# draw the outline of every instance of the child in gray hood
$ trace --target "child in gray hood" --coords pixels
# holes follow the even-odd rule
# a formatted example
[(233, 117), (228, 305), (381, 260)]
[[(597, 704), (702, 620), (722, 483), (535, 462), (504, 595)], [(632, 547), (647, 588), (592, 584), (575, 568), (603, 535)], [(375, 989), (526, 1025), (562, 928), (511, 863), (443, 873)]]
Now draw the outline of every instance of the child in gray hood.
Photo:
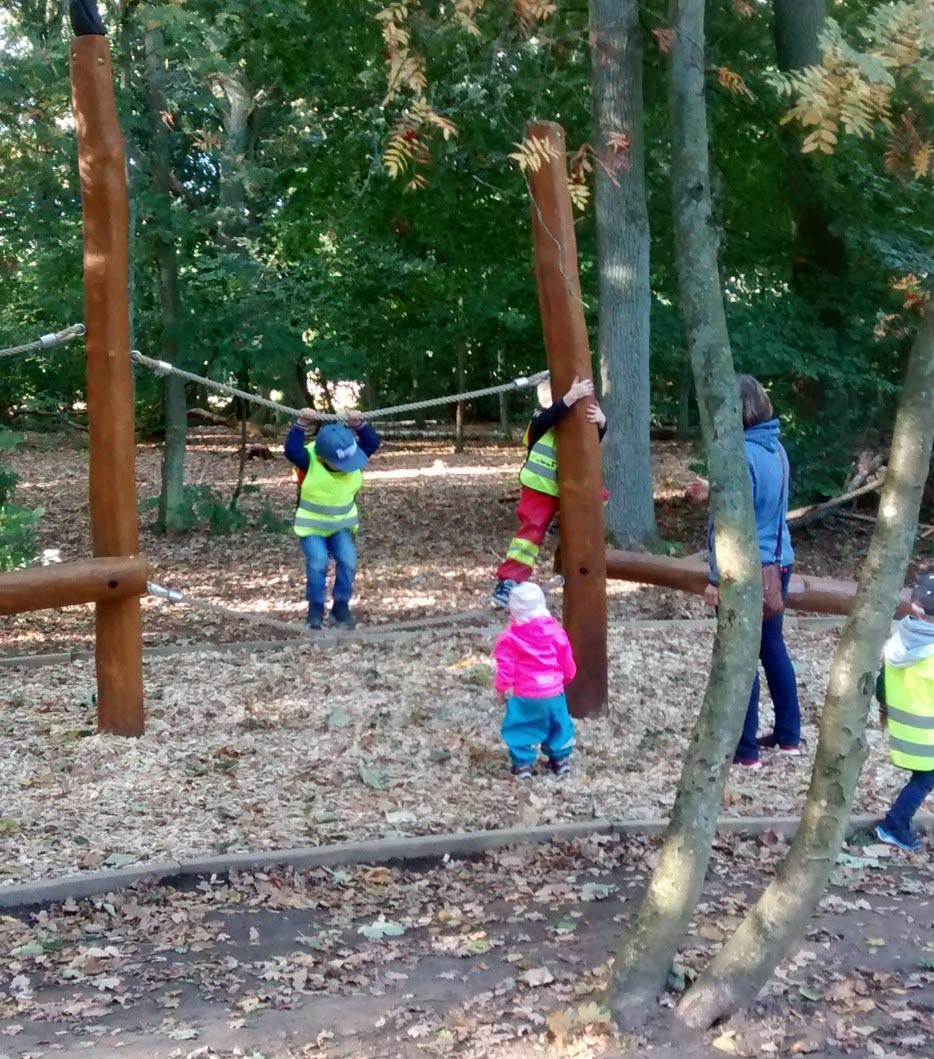
[(888, 727), (893, 764), (911, 772), (911, 777), (884, 819), (875, 828), (876, 836), (882, 841), (905, 850), (919, 850), (922, 841), (912, 829), (912, 819), (934, 786), (934, 574), (925, 574), (920, 577), (912, 593), (912, 613), (901, 621), (884, 648), (882, 669), (877, 686), (881, 718)]

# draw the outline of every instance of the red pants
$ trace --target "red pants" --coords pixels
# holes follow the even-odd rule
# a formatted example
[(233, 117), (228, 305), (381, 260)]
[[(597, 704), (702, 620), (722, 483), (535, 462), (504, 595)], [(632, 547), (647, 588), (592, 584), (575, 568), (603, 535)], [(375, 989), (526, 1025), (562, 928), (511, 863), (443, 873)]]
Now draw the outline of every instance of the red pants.
[(559, 499), (523, 486), (517, 510), (520, 527), (510, 544), (506, 558), (497, 571), (497, 579), (524, 582), (532, 576), (541, 546), (548, 528), (559, 507)]
[[(524, 582), (532, 576), (544, 537), (559, 508), (559, 498), (522, 486), (517, 512), (521, 526), (510, 543), (505, 560), (497, 570), (497, 579)], [(603, 488), (602, 493), (604, 505), (609, 497), (609, 491)]]

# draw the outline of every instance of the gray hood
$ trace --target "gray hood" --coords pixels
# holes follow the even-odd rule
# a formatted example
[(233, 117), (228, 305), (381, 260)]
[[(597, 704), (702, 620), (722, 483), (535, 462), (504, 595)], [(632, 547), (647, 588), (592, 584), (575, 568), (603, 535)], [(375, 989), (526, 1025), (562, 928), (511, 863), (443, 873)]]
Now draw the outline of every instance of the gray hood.
[(884, 658), (886, 663), (896, 668), (906, 667), (934, 654), (934, 623), (909, 615), (899, 623), (895, 632), (885, 645)]

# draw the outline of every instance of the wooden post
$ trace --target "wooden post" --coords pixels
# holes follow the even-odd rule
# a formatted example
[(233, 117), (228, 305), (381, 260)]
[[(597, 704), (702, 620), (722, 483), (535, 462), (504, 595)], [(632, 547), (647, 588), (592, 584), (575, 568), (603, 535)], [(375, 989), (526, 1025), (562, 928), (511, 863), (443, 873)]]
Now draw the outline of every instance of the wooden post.
[(146, 594), (149, 570), (147, 562), (141, 558), (122, 558), (100, 558), (27, 569), (13, 573), (0, 573), (0, 616), (39, 610), (91, 603), (109, 602)]
[[(568, 689), (569, 709), (574, 717), (594, 717), (606, 712), (608, 699), (606, 568), (601, 466), (597, 429), (586, 419), (586, 401), (578, 402), (558, 426), (561, 549), (564, 586), (563, 620), (573, 648), (579, 674)], [(535, 122), (529, 124), (526, 135), (550, 143), (554, 157), (530, 174), (532, 227), (539, 301), (547, 358), (555, 398), (566, 392), (576, 376), (593, 378), (590, 349), (579, 282), (576, 243), (571, 202), (568, 190), (565, 139), (562, 127), (552, 122)]]
[[(70, 64), (84, 224), (84, 257), (88, 419), (90, 431), (90, 510), (94, 556), (134, 556), (139, 551), (135, 464), (134, 407), (129, 353), (128, 220), (124, 144), (116, 108), (109, 48), (93, 4), (85, 0), (72, 0), (71, 15), (77, 37), (71, 43)], [(144, 729), (140, 598), (133, 597), (96, 605), (96, 660), (98, 691), (98, 731), (127, 736), (140, 736)]]

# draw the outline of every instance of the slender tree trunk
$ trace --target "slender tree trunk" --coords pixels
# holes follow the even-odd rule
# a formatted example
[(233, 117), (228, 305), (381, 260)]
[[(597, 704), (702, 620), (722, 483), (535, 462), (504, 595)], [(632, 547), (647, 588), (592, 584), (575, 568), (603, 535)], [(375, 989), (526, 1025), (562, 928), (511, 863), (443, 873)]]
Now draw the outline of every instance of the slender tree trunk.
[[(498, 395), (498, 406), (501, 437), (508, 442), (512, 440), (512, 426), (510, 418), (509, 397), (508, 392), (504, 391)], [(504, 355), (502, 349), (498, 349), (496, 356), (499, 381), (504, 383)]]
[(238, 502), (242, 493), (245, 474), (245, 468), (247, 453), (248, 427), (248, 410), (246, 402), (238, 398), (240, 425), (240, 442), (239, 451), (238, 474), (236, 485), (230, 500), (229, 507), (230, 511), (236, 511)]
[[(170, 363), (177, 363), (179, 352), (180, 310), (177, 255), (173, 229), (170, 183), (170, 146), (166, 123), (164, 34), (161, 25), (151, 23), (145, 33), (145, 54), (151, 140), (150, 158), (151, 180), (154, 202), (155, 247), (158, 265), (162, 325), (161, 332), (161, 357)], [(165, 430), (161, 468), (162, 476), (157, 525), (163, 533), (181, 529), (184, 492), (184, 467), (187, 427), (187, 406), (184, 380), (169, 374), (164, 380), (164, 416)]]
[(693, 380), (690, 357), (686, 350), (682, 360), (679, 384), (679, 402), (677, 426), (677, 435), (680, 440), (688, 440), (691, 436), (691, 409), (693, 393)]
[(710, 507), (717, 530), (716, 543), (721, 598), (710, 673), (703, 702), (686, 758), (662, 851), (637, 916), (615, 959), (608, 1001), (621, 1028), (631, 1028), (651, 1016), (701, 892), (724, 786), (743, 721), (756, 664), (762, 621), (761, 568), (735, 378), (717, 265), (718, 238), (711, 207), (704, 83), (704, 0), (676, 0), (671, 61), (672, 158), (676, 247), (681, 300), (711, 478)]
[(774, 880), (678, 1008), (679, 1018), (692, 1027), (705, 1027), (752, 1000), (801, 934), (819, 901), (840, 852), (866, 750), (865, 727), (875, 676), (916, 534), (918, 515), (934, 439), (934, 303), (929, 302), (911, 353), (897, 418), (888, 470), (871, 545), (861, 573), (856, 601), (842, 632), (829, 679), (813, 772), (800, 827)]
[[(789, 201), (794, 229), (792, 277), (795, 287), (802, 295), (814, 297), (815, 279), (823, 274), (841, 275), (846, 269), (845, 243), (842, 238), (832, 231), (833, 213), (822, 189), (822, 181), (813, 158), (802, 154), (796, 131), (787, 128), (784, 134)], [(782, 71), (788, 72), (819, 64), (821, 60), (818, 38), (824, 22), (824, 0), (773, 0), (774, 30), (777, 64)]]
[[(455, 424), (455, 453), (462, 454), (465, 446), (464, 431), (464, 421), (465, 409), (463, 400), (456, 403)], [(467, 344), (463, 340), (458, 346), (457, 353), (457, 393), (465, 392)]]
[[(604, 474), (610, 497), (607, 513), (608, 536), (618, 546), (651, 545), (656, 538), (650, 441), (649, 332), (650, 308), (649, 263), (649, 228), (645, 185), (642, 82), (642, 47), (638, 0), (590, 0), (592, 73), (598, 160), (596, 168), (596, 216), (599, 277), (599, 345), (604, 401), (611, 426), (605, 441)], [(612, 137), (625, 133), (632, 141), (626, 151)]]

